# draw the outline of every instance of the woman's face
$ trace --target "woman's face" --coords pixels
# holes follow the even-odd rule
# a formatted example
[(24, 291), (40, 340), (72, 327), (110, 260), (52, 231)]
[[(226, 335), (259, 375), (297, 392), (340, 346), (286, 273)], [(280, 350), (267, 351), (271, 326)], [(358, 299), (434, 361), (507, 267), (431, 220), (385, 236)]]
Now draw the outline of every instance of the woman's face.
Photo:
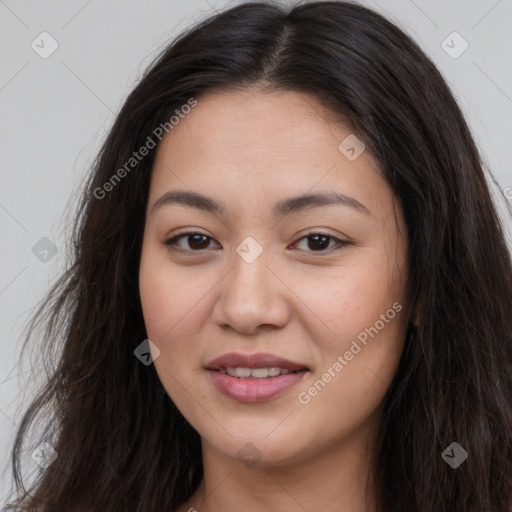
[(140, 293), (148, 337), (158, 348), (154, 364), (165, 390), (202, 438), (203, 446), (219, 456), (271, 465), (304, 461), (328, 449), (335, 451), (364, 432), (378, 427), (379, 407), (395, 373), (402, 351), (408, 317), (405, 292), (407, 283), (406, 230), (401, 209), (370, 154), (359, 145), (348, 127), (332, 121), (316, 98), (293, 92), (215, 92), (198, 98), (198, 103), (163, 139), (157, 153), (150, 188), (140, 268)]

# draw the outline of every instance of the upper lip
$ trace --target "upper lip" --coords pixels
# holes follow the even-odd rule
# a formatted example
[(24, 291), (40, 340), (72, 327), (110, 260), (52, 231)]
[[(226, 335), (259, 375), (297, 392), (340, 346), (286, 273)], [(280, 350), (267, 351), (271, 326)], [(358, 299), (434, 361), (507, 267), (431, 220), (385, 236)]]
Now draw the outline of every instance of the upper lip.
[(292, 371), (309, 369), (304, 365), (295, 363), (275, 355), (268, 353), (247, 354), (233, 353), (227, 353), (210, 361), (206, 366), (207, 369), (214, 370), (218, 370), (228, 368), (249, 368), (253, 369), (258, 368), (268, 368), (273, 367), (285, 369)]

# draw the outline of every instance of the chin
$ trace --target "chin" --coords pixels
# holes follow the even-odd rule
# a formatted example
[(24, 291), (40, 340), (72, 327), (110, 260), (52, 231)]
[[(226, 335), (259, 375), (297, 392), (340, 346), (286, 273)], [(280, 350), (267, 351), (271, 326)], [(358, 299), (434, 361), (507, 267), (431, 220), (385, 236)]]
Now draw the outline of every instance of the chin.
[[(225, 457), (236, 460), (250, 468), (255, 467), (259, 468), (284, 466), (297, 463), (309, 456), (315, 451), (313, 439), (309, 445), (306, 440), (299, 439), (298, 432), (271, 432), (280, 421), (276, 421), (272, 428), (255, 428), (253, 424), (251, 429), (241, 429), (237, 431), (245, 433), (239, 435), (235, 434), (231, 437), (224, 431), (222, 437), (200, 434), (203, 440), (217, 452), (223, 453)], [(227, 424), (226, 429), (231, 432)]]

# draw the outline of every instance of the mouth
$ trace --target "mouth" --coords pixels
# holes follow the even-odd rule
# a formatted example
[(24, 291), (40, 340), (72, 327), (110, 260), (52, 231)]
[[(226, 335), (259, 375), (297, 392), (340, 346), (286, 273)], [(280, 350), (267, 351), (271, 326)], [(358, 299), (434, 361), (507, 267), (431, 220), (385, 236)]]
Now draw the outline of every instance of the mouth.
[(210, 368), (211, 371), (217, 371), (223, 374), (240, 379), (261, 379), (274, 378), (282, 375), (286, 375), (292, 373), (298, 373), (306, 370), (290, 370), (285, 368), (273, 367), (254, 368), (242, 367), (228, 367), (226, 368), (214, 369)]
[(231, 353), (222, 356), (208, 363), (205, 368), (209, 373), (216, 389), (229, 398), (244, 402), (254, 402), (269, 399), (279, 394), (300, 380), (310, 369), (304, 365), (292, 362), (274, 355), (264, 353), (249, 355)]

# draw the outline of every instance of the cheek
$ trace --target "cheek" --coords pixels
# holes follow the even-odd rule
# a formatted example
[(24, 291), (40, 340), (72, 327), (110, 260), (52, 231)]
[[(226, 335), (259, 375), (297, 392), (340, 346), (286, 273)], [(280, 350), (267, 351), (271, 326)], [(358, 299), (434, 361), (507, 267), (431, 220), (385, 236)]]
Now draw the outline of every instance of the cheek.
[(211, 286), (208, 279), (201, 279), (198, 275), (197, 268), (194, 273), (193, 267), (177, 269), (163, 256), (156, 250), (149, 249), (142, 254), (139, 277), (139, 284), (140, 296), (146, 328), (149, 337), (159, 345), (166, 345), (179, 331), (183, 335), (182, 329), (199, 328), (201, 324), (198, 320), (204, 301), (202, 301)]
[(352, 287), (346, 286), (345, 293), (350, 289), (350, 296), (341, 300), (333, 301), (331, 314), (336, 316), (336, 321), (329, 324), (335, 333), (328, 338), (316, 339), (321, 361), (313, 376), (298, 389), (297, 400), (306, 425), (313, 421), (321, 426), (321, 435), (327, 439), (336, 438), (358, 428), (377, 410), (390, 386), (397, 369), (403, 349), (406, 324), (405, 308), (399, 294), (394, 297), (384, 288), (362, 286), (360, 282)]
[[(139, 276), (139, 285), (142, 308), (148, 338), (159, 348), (160, 354), (153, 362), (162, 384), (171, 398), (179, 405), (183, 412), (190, 412), (190, 395), (183, 389), (190, 389), (195, 386), (194, 381), (203, 371), (202, 364), (204, 347), (201, 341), (201, 334), (205, 329), (205, 324), (211, 314), (211, 305), (208, 300), (210, 293), (220, 278), (207, 272), (199, 272), (197, 268), (171, 265), (163, 252), (149, 248), (142, 254)], [(195, 389), (194, 396), (200, 397), (201, 393), (199, 389)]]
[[(327, 277), (324, 281), (314, 283), (316, 287), (308, 292), (309, 304), (330, 329), (330, 334), (324, 340), (324, 348), (330, 353), (348, 350), (351, 342), (361, 334), (360, 339), (364, 340), (366, 330), (377, 324), (377, 328), (383, 331), (389, 332), (392, 325), (397, 324), (396, 319), (400, 319), (405, 313), (398, 313), (393, 307), (393, 303), (398, 303), (404, 311), (404, 292), (400, 277), (399, 268), (394, 269), (392, 265), (387, 264), (389, 259), (375, 251), (364, 258), (359, 258), (357, 262), (347, 265), (347, 269)], [(400, 322), (396, 327), (400, 330)], [(381, 314), (386, 318), (381, 320)]]
[[(189, 275), (182, 269), (178, 272), (170, 266), (168, 261), (163, 261), (158, 253), (149, 249), (142, 254), (139, 276), (139, 284), (140, 296), (147, 336), (160, 350), (159, 356), (154, 360), (155, 369), (161, 382), (167, 393), (179, 406), (184, 414), (190, 414), (194, 411), (190, 407), (190, 395), (184, 390), (190, 388), (191, 370), (191, 362), (197, 363), (199, 372), (200, 349), (191, 342), (202, 328), (201, 315), (205, 314), (202, 300), (209, 287), (199, 279)], [(193, 395), (199, 396), (197, 389)]]
[[(339, 273), (323, 287), (325, 294), (318, 293), (312, 298), (317, 300), (316, 305), (332, 331), (329, 336), (317, 340), (322, 362), (311, 382), (301, 388), (301, 404), (309, 400), (306, 410), (319, 417), (329, 410), (332, 422), (328, 422), (327, 430), (343, 424), (348, 430), (373, 412), (381, 402), (395, 374), (402, 353), (407, 321), (404, 290), (401, 277), (402, 261), (389, 259), (389, 255), (376, 250), (350, 265), (350, 272)], [(332, 407), (336, 404), (343, 404), (342, 408)]]

